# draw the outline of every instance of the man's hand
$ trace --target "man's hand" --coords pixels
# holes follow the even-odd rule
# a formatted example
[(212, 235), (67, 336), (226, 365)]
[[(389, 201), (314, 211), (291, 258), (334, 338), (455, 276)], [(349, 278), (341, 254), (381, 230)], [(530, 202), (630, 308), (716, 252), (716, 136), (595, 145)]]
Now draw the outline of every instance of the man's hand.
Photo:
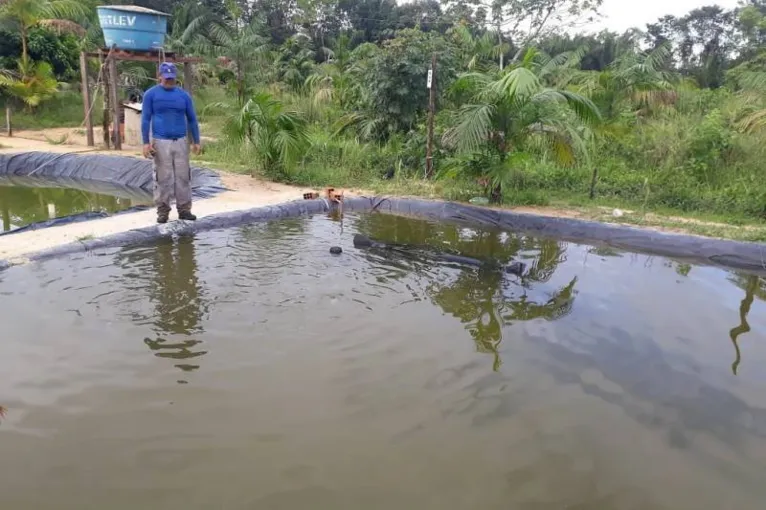
[(200, 144), (192, 144), (191, 146), (191, 150), (193, 154), (197, 155), (200, 154), (201, 150), (201, 148)]
[(154, 150), (151, 144), (144, 144), (143, 147), (143, 156), (146, 158), (151, 158), (154, 154)]

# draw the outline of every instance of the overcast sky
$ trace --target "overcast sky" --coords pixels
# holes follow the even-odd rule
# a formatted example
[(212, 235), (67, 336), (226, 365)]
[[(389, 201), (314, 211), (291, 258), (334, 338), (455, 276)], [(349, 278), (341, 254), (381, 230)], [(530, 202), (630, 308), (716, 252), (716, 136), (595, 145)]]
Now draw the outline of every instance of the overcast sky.
[(595, 31), (605, 28), (620, 32), (632, 27), (644, 28), (647, 23), (653, 22), (665, 15), (670, 14), (678, 16), (682, 15), (693, 9), (708, 5), (717, 4), (725, 8), (737, 7), (738, 0), (605, 0), (600, 11), (604, 18), (596, 25), (588, 28)]

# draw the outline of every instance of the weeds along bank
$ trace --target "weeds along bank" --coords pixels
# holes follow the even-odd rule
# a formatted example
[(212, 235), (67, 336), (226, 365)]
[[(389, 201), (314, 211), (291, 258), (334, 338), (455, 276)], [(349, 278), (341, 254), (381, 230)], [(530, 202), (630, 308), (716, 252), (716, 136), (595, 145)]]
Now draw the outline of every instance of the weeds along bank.
[[(673, 107), (659, 108), (649, 118), (627, 114), (602, 129), (592, 148), (588, 162), (579, 162), (573, 166), (561, 165), (544, 150), (517, 161), (507, 174), (503, 191), (505, 204), (546, 205), (552, 200), (574, 203), (587, 202), (594, 167), (597, 171), (596, 195), (602, 202), (648, 208), (667, 208), (688, 213), (710, 213), (743, 220), (759, 220), (766, 216), (766, 180), (763, 173), (763, 163), (766, 159), (766, 133), (759, 131), (748, 133), (741, 129), (742, 119), (755, 110), (762, 99), (721, 88), (717, 90), (683, 90)], [(332, 185), (381, 188), (416, 194), (434, 194), (452, 200), (467, 200), (484, 192), (478, 181), (482, 169), (471, 169), (475, 162), (454, 157), (439, 144), (444, 125), (437, 128), (436, 168), (452, 165), (429, 186), (422, 182), (425, 165), (425, 125), (412, 133), (392, 136), (383, 142), (365, 141), (353, 133), (338, 133), (337, 123), (343, 113), (331, 105), (319, 104), (310, 96), (273, 90), (273, 98), (306, 117), (307, 142), (301, 157), (285, 166), (269, 170), (259, 164), (259, 145), (230, 135), (225, 128), (232, 113), (215, 108), (216, 104), (232, 99), (225, 90), (215, 87), (198, 90), (196, 97), (205, 135), (211, 138), (201, 159), (224, 168), (244, 173), (254, 172), (270, 179), (310, 186)], [(14, 119), (17, 127), (37, 129), (61, 126), (78, 127), (83, 105), (78, 93), (67, 92), (41, 106), (34, 114), (19, 112)]]
[[(546, 205), (552, 200), (574, 203), (587, 202), (595, 168), (597, 172), (596, 196), (603, 202), (637, 207), (670, 209), (688, 213), (707, 213), (742, 219), (759, 220), (766, 217), (766, 179), (763, 173), (763, 163), (766, 159), (766, 132), (745, 133), (740, 127), (741, 122), (757, 105), (760, 98), (719, 90), (682, 90), (675, 105), (655, 112), (649, 119), (627, 114), (604, 128), (592, 147), (589, 161), (569, 166), (560, 164), (544, 150), (517, 161), (505, 178), (503, 194), (505, 204)], [(311, 186), (325, 185), (392, 188), (411, 193), (434, 193), (451, 200), (467, 200), (484, 192), (478, 181), (482, 170), (469, 168), (475, 162), (454, 157), (438, 146), (436, 168), (452, 165), (430, 186), (423, 186), (426, 141), (424, 129), (405, 136), (393, 136), (383, 143), (366, 142), (353, 135), (335, 135), (333, 118), (339, 114), (330, 107), (317, 106), (308, 98), (288, 93), (275, 96), (288, 107), (308, 112), (308, 146), (301, 158), (288, 166), (270, 172), (256, 166), (258, 147), (253, 144), (227, 138), (225, 132), (226, 117), (203, 106), (222, 100), (220, 89), (201, 90), (198, 97), (207, 134), (217, 140), (208, 144), (202, 158), (239, 172), (255, 172), (271, 179)], [(393, 172), (395, 183), (387, 180)]]

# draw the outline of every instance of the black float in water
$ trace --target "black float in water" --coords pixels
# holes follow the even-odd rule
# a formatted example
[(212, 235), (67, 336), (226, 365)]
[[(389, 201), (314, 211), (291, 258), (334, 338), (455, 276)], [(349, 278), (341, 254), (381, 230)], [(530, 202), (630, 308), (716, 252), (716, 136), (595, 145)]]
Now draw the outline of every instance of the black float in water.
[(334, 255), (338, 255), (342, 253), (342, 248), (338, 246), (332, 246), (329, 251), (330, 251), (330, 253)]

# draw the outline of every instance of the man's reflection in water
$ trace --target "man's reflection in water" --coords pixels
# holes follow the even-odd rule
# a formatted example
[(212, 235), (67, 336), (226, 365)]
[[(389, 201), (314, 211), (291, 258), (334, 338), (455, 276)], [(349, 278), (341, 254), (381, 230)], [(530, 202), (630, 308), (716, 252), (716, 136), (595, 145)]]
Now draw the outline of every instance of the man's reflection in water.
[[(190, 337), (203, 333), (202, 320), (207, 309), (197, 275), (194, 240), (192, 236), (182, 236), (177, 239), (162, 239), (151, 256), (154, 278), (151, 282), (149, 292), (151, 301), (155, 304), (154, 329), (157, 334), (156, 339), (146, 338), (145, 343), (154, 351), (156, 356), (178, 360), (192, 360), (204, 355), (207, 351), (194, 349), (201, 341)], [(192, 371), (198, 369), (199, 365), (189, 362), (175, 364), (176, 367), (184, 371)]]

